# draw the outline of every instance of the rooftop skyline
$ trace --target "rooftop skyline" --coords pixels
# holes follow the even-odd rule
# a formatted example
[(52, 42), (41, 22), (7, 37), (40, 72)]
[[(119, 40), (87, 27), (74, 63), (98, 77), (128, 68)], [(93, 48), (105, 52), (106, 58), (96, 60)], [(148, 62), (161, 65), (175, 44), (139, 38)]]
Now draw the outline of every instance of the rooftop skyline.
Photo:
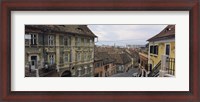
[(152, 37), (161, 32), (167, 25), (88, 25), (88, 26), (93, 33), (97, 36), (98, 36), (98, 42), (94, 43), (97, 45), (117, 45), (121, 46), (130, 45), (144, 45), (148, 42), (145, 40), (147, 40)]

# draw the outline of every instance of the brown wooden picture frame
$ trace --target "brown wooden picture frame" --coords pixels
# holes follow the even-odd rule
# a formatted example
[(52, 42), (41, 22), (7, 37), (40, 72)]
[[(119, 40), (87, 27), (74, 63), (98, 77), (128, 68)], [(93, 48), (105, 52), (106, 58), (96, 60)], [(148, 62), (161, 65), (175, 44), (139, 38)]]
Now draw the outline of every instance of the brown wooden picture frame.
[[(139, 102), (200, 102), (200, 82), (199, 55), (199, 37), (200, 31), (199, 18), (200, 0), (84, 0), (84, 4), (82, 0), (2, 0), (1, 3), (1, 12), (0, 47), (0, 76), (0, 102), (11, 102), (20, 101), (40, 102), (44, 102), (51, 101), (49, 102), (67, 101), (71, 102), (78, 101), (86, 101), (84, 102), (92, 101), (101, 102), (105, 101), (116, 102), (130, 102), (134, 101)], [(11, 42), (11, 11), (98, 11), (116, 11), (189, 11), (189, 27), (190, 25), (189, 32), (190, 39), (189, 46), (190, 50), (189, 51), (190, 58), (189, 62), (190, 66), (189, 79), (189, 91), (126, 91), (77, 91), (42, 91), (16, 91), (18, 92), (11, 91), (11, 49), (12, 51)]]

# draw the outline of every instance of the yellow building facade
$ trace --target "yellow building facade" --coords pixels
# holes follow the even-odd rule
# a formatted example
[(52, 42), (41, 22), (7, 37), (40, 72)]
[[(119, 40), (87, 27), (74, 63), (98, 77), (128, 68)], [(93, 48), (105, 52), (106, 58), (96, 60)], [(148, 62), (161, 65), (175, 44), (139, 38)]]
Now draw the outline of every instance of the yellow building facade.
[(173, 40), (174, 41), (160, 42), (150, 42), (149, 44), (149, 48), (150, 50), (150, 46), (158, 46), (158, 54), (150, 53), (149, 51), (148, 62), (150, 65), (151, 63), (153, 67), (157, 65), (160, 60), (161, 62), (161, 57), (162, 55), (166, 55), (166, 47), (169, 46), (170, 47), (169, 54), (169, 58), (175, 58), (175, 41)]
[[(175, 73), (175, 25), (169, 25), (165, 28), (158, 34), (149, 39), (148, 38), (149, 43), (148, 60), (149, 69), (149, 73), (160, 63), (162, 63), (162, 57), (165, 56), (166, 56), (167, 60), (166, 59), (167, 63), (167, 70), (171, 72), (170, 73), (174, 75)], [(173, 60), (173, 64), (172, 62)]]

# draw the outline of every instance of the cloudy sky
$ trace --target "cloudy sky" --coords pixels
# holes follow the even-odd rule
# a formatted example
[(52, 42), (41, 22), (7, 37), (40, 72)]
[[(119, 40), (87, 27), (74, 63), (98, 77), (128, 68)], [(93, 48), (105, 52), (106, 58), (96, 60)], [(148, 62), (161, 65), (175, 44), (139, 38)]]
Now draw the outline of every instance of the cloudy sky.
[(88, 25), (88, 26), (92, 31), (94, 34), (98, 36), (98, 42), (95, 44), (100, 45), (116, 45), (125, 46), (127, 44), (139, 45), (143, 45), (147, 43), (146, 40), (152, 37), (157, 34), (168, 25)]

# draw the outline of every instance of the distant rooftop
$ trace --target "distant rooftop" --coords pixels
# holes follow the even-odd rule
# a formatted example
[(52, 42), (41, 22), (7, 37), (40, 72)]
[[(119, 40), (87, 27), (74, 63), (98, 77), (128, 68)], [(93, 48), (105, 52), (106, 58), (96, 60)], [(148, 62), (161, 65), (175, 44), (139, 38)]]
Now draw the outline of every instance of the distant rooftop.
[(109, 63), (114, 62), (114, 58), (113, 60), (110, 55), (106, 52), (97, 52), (97, 50), (94, 54), (94, 60), (97, 61), (102, 60), (104, 64), (108, 64)]

